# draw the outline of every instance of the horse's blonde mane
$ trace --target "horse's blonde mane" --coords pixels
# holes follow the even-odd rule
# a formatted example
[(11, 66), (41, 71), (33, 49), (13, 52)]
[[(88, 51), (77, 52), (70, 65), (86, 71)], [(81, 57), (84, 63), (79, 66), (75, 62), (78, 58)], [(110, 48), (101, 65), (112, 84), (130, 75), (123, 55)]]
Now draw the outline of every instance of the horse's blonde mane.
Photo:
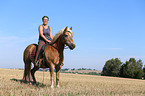
[(51, 44), (52, 44), (57, 40), (59, 36), (63, 34), (64, 30), (64, 28), (62, 29), (55, 34), (55, 37), (54, 35), (52, 42), (51, 40)]

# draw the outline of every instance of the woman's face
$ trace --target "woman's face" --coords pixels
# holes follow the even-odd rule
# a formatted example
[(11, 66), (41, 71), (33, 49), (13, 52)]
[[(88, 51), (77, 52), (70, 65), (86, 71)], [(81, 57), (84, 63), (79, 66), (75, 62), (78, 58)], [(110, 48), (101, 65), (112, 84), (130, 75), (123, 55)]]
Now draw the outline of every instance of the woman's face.
[(44, 18), (43, 20), (43, 24), (46, 25), (48, 22), (48, 18)]

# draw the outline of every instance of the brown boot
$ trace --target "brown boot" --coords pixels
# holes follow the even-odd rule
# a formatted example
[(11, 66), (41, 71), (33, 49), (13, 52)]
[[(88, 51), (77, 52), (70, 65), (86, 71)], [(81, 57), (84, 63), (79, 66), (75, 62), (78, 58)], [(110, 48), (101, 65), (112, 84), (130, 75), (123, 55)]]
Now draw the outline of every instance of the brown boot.
[(60, 66), (62, 67), (64, 64), (62, 62)]

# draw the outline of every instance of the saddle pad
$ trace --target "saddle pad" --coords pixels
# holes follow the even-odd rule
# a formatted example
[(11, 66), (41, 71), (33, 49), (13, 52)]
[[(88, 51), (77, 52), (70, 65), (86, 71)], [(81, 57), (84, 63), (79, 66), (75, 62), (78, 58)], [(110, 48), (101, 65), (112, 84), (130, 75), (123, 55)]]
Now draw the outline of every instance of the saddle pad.
[[(35, 59), (37, 50), (38, 49), (38, 45), (35, 46), (37, 47), (34, 47), (30, 55), (31, 56), (31, 60)], [(43, 57), (44, 52), (48, 45), (49, 44), (44, 44), (40, 50), (40, 54), (39, 52), (40, 58)]]

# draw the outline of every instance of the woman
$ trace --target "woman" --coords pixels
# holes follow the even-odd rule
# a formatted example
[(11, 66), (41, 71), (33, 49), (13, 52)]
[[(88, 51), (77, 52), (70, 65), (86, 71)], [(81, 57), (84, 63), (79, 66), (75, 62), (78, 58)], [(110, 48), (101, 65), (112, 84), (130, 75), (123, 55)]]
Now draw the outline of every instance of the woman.
[(39, 43), (38, 48), (35, 59), (35, 65), (38, 66), (39, 66), (39, 56), (41, 48), (45, 43), (50, 43), (51, 42), (53, 38), (52, 31), (51, 27), (47, 25), (49, 18), (47, 16), (43, 16), (42, 20), (43, 22), (43, 24), (39, 26), (39, 38), (38, 45)]

